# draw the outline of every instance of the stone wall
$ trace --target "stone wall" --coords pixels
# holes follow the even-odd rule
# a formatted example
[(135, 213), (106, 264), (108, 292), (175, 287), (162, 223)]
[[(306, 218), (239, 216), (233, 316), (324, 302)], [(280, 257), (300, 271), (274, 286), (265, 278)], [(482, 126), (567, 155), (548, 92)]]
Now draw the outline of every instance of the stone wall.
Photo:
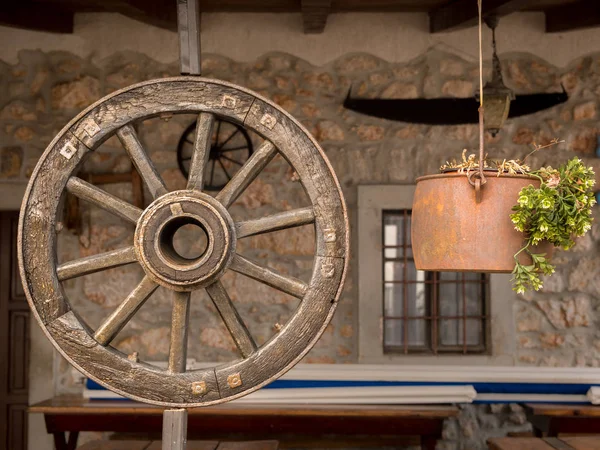
[[(203, 75), (238, 83), (267, 96), (299, 119), (322, 145), (341, 182), (349, 209), (354, 257), (336, 315), (328, 329), (303, 362), (344, 363), (357, 362), (356, 331), (361, 319), (356, 316), (357, 292), (357, 185), (364, 184), (412, 183), (419, 174), (435, 173), (445, 160), (459, 157), (464, 148), (475, 151), (478, 137), (477, 126), (425, 126), (376, 119), (345, 110), (341, 104), (351, 88), (354, 96), (374, 98), (463, 97), (472, 95), (478, 83), (477, 65), (453, 54), (432, 50), (407, 63), (390, 63), (365, 53), (348, 54), (318, 68), (289, 54), (270, 53), (252, 62), (242, 64), (212, 53), (203, 56)], [(0, 63), (0, 180), (4, 183), (26, 182), (45, 146), (72, 116), (101, 96), (138, 81), (178, 74), (178, 66), (161, 64), (139, 53), (120, 52), (98, 62), (61, 52), (20, 51), (18, 64)], [(530, 54), (502, 55), (506, 83), (519, 94), (558, 91), (562, 84), (571, 97), (566, 104), (526, 117), (509, 121), (498, 137), (486, 137), (487, 152), (493, 157), (511, 159), (525, 155), (533, 143), (544, 144), (557, 137), (566, 142), (532, 156), (530, 165), (554, 164), (577, 154), (600, 170), (595, 155), (600, 124), (597, 111), (600, 92), (600, 53), (581, 58), (559, 69)], [(571, 366), (597, 366), (600, 361), (600, 338), (596, 335), (600, 263), (597, 252), (600, 229), (596, 224), (589, 236), (579, 241), (573, 253), (557, 253), (558, 270), (541, 292), (518, 297), (514, 313), (518, 331), (516, 363), (522, 365)], [(234, 274), (227, 279), (227, 289), (260, 345), (293, 313), (297, 300)], [(256, 217), (305, 205), (304, 193), (285, 160), (276, 158), (231, 209), (234, 217)], [(140, 280), (141, 268), (130, 266), (66, 282), (72, 304), (92, 326), (96, 326)], [(487, 437), (527, 429), (523, 413), (515, 406), (464, 406), (459, 420), (448, 422), (441, 448), (482, 448)], [(305, 280), (310, 275), (314, 238), (309, 226), (248, 240), (241, 252), (269, 266)], [(163, 360), (167, 357), (171, 299), (160, 289), (116, 339), (117, 347), (129, 353), (137, 350), (142, 359)], [(123, 246), (131, 241), (133, 228), (97, 209), (82, 206), (82, 227), (78, 234), (62, 231), (59, 246), (60, 262)], [(201, 292), (194, 294), (189, 356), (202, 361), (225, 361), (236, 357), (235, 348), (210, 302)], [(139, 134), (169, 188), (182, 188), (185, 182), (176, 165), (175, 151), (179, 138), (193, 116), (149, 120), (140, 127)], [(92, 173), (127, 172), (132, 166), (118, 142), (112, 138), (86, 162), (85, 170)], [(57, 359), (55, 379), (56, 393), (80, 391), (67, 364)], [(130, 184), (105, 185), (106, 190), (131, 201)]]

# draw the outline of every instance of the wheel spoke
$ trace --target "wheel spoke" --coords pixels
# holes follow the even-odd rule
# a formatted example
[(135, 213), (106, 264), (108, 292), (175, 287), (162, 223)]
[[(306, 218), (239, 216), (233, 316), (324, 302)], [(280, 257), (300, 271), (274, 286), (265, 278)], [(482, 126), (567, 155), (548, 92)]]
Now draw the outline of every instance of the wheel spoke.
[(233, 339), (244, 358), (248, 357), (258, 349), (247, 328), (221, 282), (217, 281), (206, 288), (206, 290), (216, 307)]
[(190, 292), (174, 292), (171, 327), (171, 332), (169, 356), (169, 363), (168, 367), (170, 372), (177, 373), (186, 372), (187, 345), (190, 302)]
[(236, 129), (224, 142), (217, 146), (219, 150), (227, 144), (235, 135), (239, 133), (240, 130), (237, 127)]
[(63, 281), (104, 270), (129, 264), (137, 261), (134, 246), (128, 247), (103, 253), (96, 255), (67, 262), (60, 265), (57, 270), (57, 274), (59, 281)]
[(221, 154), (220, 157), (221, 158), (236, 164), (240, 166), (243, 166), (243, 164), (238, 161), (235, 160), (226, 156)]
[(275, 231), (299, 226), (307, 224), (314, 223), (315, 218), (313, 208), (309, 207), (288, 211), (261, 218), (236, 223), (237, 238), (241, 238), (260, 234)]
[(275, 155), (277, 151), (274, 145), (270, 141), (265, 141), (255, 153), (253, 153), (247, 161), (238, 171), (228, 183), (219, 193), (216, 197), (225, 207), (230, 206), (244, 190), (258, 175), (262, 170), (271, 160)]
[(189, 139), (188, 140), (186, 137), (185, 142), (193, 145), (195, 143)]
[(215, 117), (213, 114), (203, 112), (199, 114), (197, 122), (194, 149), (188, 178), (187, 189), (194, 190), (202, 190), (204, 181), (203, 177), (205, 168), (210, 153), (211, 141)]
[(214, 175), (215, 169), (216, 160), (214, 159), (213, 158), (211, 168), (211, 172), (209, 184), (212, 186), (213, 186)]
[(302, 299), (307, 292), (308, 286), (302, 281), (289, 276), (280, 274), (276, 272), (258, 265), (236, 253), (230, 267), (234, 271), (235, 271), (293, 296)]
[(219, 141), (220, 131), (222, 120), (218, 120), (217, 123), (217, 128), (215, 136), (215, 145), (218, 146), (219, 146)]
[(71, 177), (67, 183), (67, 191), (83, 200), (87, 201), (131, 222), (136, 223), (142, 214), (142, 210), (100, 189), (99, 188), (76, 177)]
[(241, 146), (230, 148), (225, 149), (221, 148), (219, 148), (219, 152), (221, 153), (228, 152), (237, 151), (245, 149), (249, 149), (247, 145), (242, 145), (244, 146)]
[(153, 198), (166, 194), (167, 190), (162, 179), (141, 144), (134, 129), (131, 125), (125, 125), (117, 131), (117, 135), (120, 141), (132, 160), (136, 168), (147, 185)]
[(225, 173), (226, 176), (228, 181), (231, 180), (231, 176), (229, 174), (220, 158), (218, 160), (219, 164)]
[(144, 278), (119, 306), (100, 326), (96, 331), (94, 337), (100, 344), (105, 346), (109, 344), (123, 327), (124, 327), (137, 311), (156, 289), (159, 286), (146, 275)]

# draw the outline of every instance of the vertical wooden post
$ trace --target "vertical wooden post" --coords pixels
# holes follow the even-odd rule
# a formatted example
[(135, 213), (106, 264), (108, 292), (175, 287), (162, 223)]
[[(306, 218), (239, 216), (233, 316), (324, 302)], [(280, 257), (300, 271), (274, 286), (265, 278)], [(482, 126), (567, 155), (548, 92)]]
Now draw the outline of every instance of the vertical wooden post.
[(177, 0), (177, 6), (178, 28), (180, 47), (180, 74), (201, 75), (201, 66), (200, 25), (201, 15), (199, 5), (199, 0)]
[(162, 450), (185, 450), (187, 441), (187, 420), (188, 414), (186, 409), (166, 409), (163, 414)]

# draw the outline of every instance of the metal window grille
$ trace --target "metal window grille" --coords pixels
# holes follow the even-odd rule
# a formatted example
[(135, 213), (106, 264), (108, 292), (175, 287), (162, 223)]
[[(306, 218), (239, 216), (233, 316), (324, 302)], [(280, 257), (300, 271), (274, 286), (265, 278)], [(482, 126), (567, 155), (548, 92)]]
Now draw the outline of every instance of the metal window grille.
[(418, 271), (415, 267), (411, 245), (410, 232), (410, 210), (383, 211), (382, 241), (383, 245), (383, 272), (384, 306), (383, 329), (385, 353), (456, 353), (463, 354), (488, 352), (489, 343), (489, 275), (476, 273), (434, 272)]

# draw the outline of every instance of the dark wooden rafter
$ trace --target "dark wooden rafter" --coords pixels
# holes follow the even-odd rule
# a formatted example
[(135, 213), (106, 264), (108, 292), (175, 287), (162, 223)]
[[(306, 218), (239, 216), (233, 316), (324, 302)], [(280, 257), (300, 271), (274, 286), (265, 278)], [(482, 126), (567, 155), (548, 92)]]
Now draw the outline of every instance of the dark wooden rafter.
[[(430, 32), (433, 33), (450, 31), (477, 25), (478, 18), (478, 9), (476, 0), (455, 0), (455, 1), (434, 10), (429, 13), (430, 19)], [(483, 17), (492, 15), (499, 16), (507, 15), (527, 8), (534, 7), (539, 0), (487, 0), (482, 2), (482, 13)]]
[[(171, 0), (152, 1), (144, 0), (122, 0), (115, 3), (115, 11), (135, 19), (155, 26), (173, 31), (177, 31), (177, 11), (176, 4)], [(105, 5), (107, 2), (100, 0), (94, 0), (101, 5)]]
[(301, 0), (301, 6), (304, 34), (318, 34), (323, 33), (327, 20), (328, 15), (331, 9), (331, 0)]
[[(430, 17), (430, 29), (433, 34), (477, 25), (477, 0), (351, 0), (345, 1), (313, 0), (201, 0), (200, 5), (201, 12), (260, 12), (285, 13), (301, 11), (305, 34), (323, 33), (329, 14), (335, 13), (367, 11), (372, 12), (428, 12)], [(142, 22), (173, 31), (177, 31), (177, 0), (21, 0), (9, 2), (5, 0), (6, 5), (0, 6), (0, 25), (50, 32), (69, 33), (73, 31), (73, 14), (79, 12), (116, 12)], [(502, 16), (518, 11), (543, 11), (547, 14), (546, 27), (548, 32), (559, 32), (596, 26), (600, 25), (600, 9), (596, 0), (483, 0), (483, 16)]]
[[(73, 16), (75, 12), (116, 12), (148, 24), (174, 31), (177, 29), (177, 12), (176, 3), (171, 0), (66, 0), (25, 0), (12, 7), (0, 7), (0, 23), (11, 26), (24, 28), (63, 33), (71, 33), (73, 29)], [(4, 20), (6, 15), (8, 20)]]
[(26, 2), (22, 3), (15, 2), (9, 5), (3, 5), (0, 9), (0, 25), (39, 31), (58, 33), (72, 33), (74, 25), (74, 13), (68, 10), (60, 9), (50, 5), (42, 5), (36, 4), (33, 10), (32, 5)]
[(550, 33), (557, 32), (561, 32), (600, 26), (600, 2), (597, 0), (582, 0), (553, 8), (546, 11), (546, 32)]

